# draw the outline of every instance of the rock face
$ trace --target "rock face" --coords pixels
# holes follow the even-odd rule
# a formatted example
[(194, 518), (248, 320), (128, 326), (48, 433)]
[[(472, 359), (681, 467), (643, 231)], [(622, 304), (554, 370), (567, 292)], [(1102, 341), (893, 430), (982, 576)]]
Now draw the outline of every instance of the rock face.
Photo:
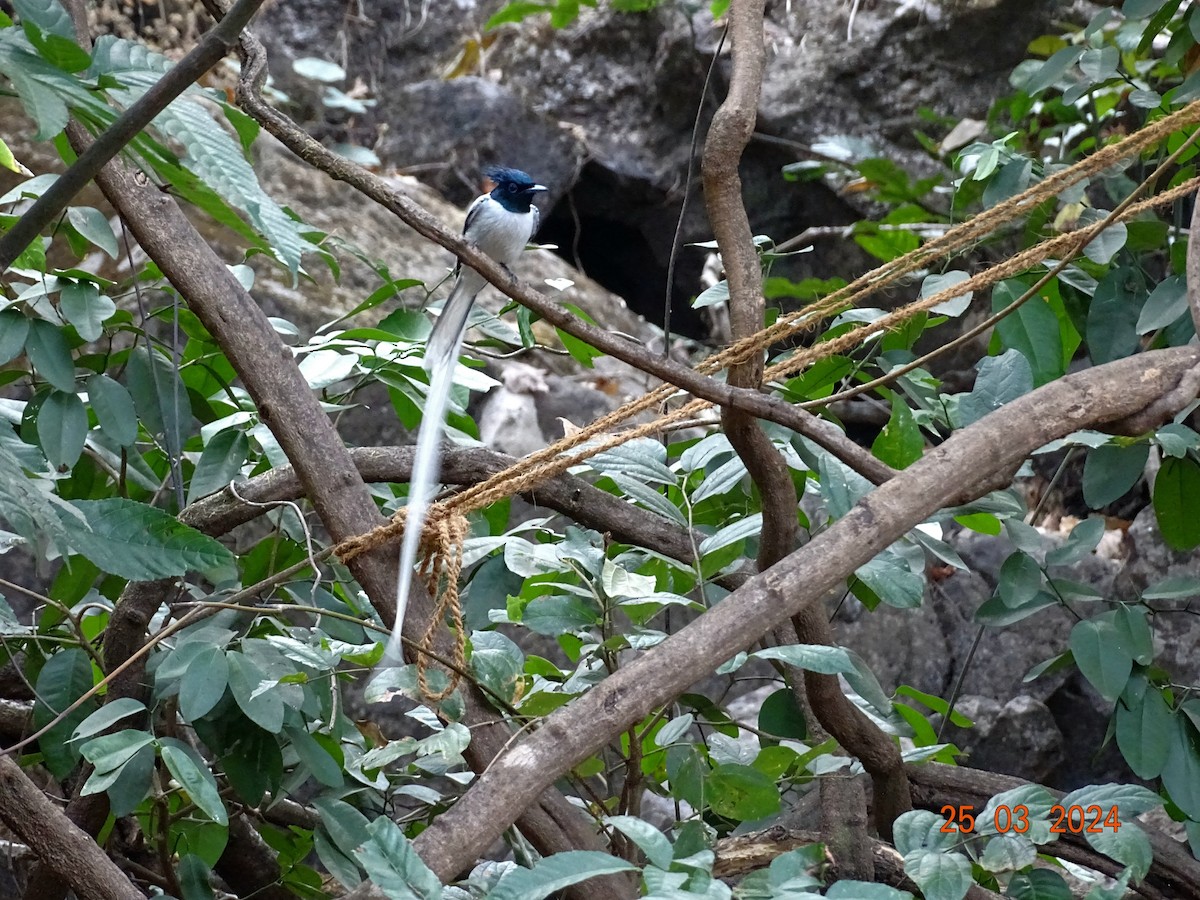
[[(290, 72), (291, 59), (323, 54), (346, 65), (348, 85), (360, 80), (377, 103), (367, 114), (313, 123), (329, 137), (373, 147), (385, 166), (412, 167), (419, 177), (462, 205), (473, 195), (479, 164), (499, 160), (528, 170), (553, 189), (541, 236), (649, 318), (661, 322), (668, 266), (685, 194), (692, 197), (683, 219), (682, 243), (709, 240), (696, 167), (688, 181), (694, 122), (705, 125), (726, 89), (730, 50), (704, 4), (665, 3), (647, 13), (584, 8), (575, 23), (556, 31), (541, 14), (481, 35), (481, 27), (503, 3), (462, 0), (437, 5), (365, 1), (354, 16), (314, 0), (270, 6), (258, 26), (271, 50), (273, 78), (292, 96), (317, 108), (315, 88)], [(847, 224), (864, 214), (819, 182), (787, 183), (780, 167), (815, 155), (812, 145), (849, 135), (869, 155), (884, 155), (929, 170), (940, 169), (913, 138), (913, 130), (947, 130), (928, 117), (982, 117), (1033, 37), (1047, 30), (1051, 14), (1064, 14), (1053, 0), (978, 0), (970, 3), (819, 0), (770, 2), (764, 38), (769, 53), (757, 131), (740, 170), (754, 230), (781, 242), (811, 226)], [(839, 238), (790, 261), (776, 272), (794, 277), (855, 275), (870, 264), (854, 244)], [(681, 249), (672, 286), (674, 330), (701, 337), (706, 327), (687, 305), (697, 288), (704, 254), (692, 247)]]

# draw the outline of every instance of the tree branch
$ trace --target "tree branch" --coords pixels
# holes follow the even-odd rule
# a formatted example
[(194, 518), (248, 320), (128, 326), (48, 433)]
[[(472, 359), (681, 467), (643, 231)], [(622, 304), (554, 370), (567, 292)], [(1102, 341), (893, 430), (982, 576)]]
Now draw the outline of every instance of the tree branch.
[[(702, 175), (709, 216), (728, 281), (731, 336), (735, 343), (749, 338), (763, 329), (765, 304), (762, 292), (761, 266), (743, 201), (739, 163), (756, 121), (765, 53), (763, 43), (764, 0), (754, 0), (730, 8), (729, 27), (732, 38), (732, 72), (728, 94), (713, 118), (704, 148)], [(787, 465), (757, 421), (747, 411), (724, 405), (721, 416), (726, 435), (746, 467), (761, 499), (762, 509), (758, 571), (765, 572), (794, 550), (798, 529), (798, 497)], [(873, 880), (874, 865), (866, 835), (865, 797), (857, 783), (828, 778), (819, 786), (823, 832), (843, 877)], [(850, 739), (869, 734), (870, 722), (859, 712), (867, 727), (847, 728), (856, 720), (845, 711), (851, 706), (842, 695), (835, 677), (787, 667), (787, 678), (796, 693), (806, 687), (806, 703), (826, 730), (838, 737), (849, 753), (860, 755)], [(800, 643), (834, 643), (819, 597), (792, 619)], [(733, 387), (759, 391), (763, 376), (763, 354), (759, 353), (729, 368), (728, 383)], [(902, 773), (900, 754), (880, 731), (876, 743), (894, 752), (894, 769)], [(873, 762), (878, 753), (867, 753), (864, 758)]]
[(1193, 210), (1189, 234), (1186, 262), (1187, 297), (1189, 310), (1196, 333), (1200, 335), (1200, 190), (1193, 198)]
[(25, 775), (17, 763), (6, 756), (0, 756), (0, 817), (6, 826), (36, 853), (40, 861), (68, 884), (80, 898), (102, 900), (144, 900), (143, 894), (132, 884), (88, 834), (72, 823)]
[[(1068, 376), (1027, 394), (958, 433), (864, 499), (826, 531), (768, 571), (757, 576), (691, 624), (605, 680), (577, 701), (548, 717), (537, 731), (499, 757), (452, 809), (439, 816), (414, 842), (421, 856), (440, 877), (450, 878), (482, 853), (531, 798), (618, 733), (674, 697), (789, 616), (808, 605), (938, 509), (967, 502), (1008, 481), (1029, 453), (1050, 441), (1081, 429), (1117, 422), (1172, 391), (1188, 373), (1200, 366), (1200, 349), (1187, 347), (1145, 353)], [(365, 887), (350, 894), (357, 898), (371, 894)]]

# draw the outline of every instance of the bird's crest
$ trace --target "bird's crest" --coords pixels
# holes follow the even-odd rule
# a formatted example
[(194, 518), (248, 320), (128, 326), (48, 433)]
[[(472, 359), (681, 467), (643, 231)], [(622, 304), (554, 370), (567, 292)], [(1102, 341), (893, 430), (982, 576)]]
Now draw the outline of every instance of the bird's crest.
[(525, 172), (517, 169), (496, 165), (490, 165), (482, 168), (482, 174), (495, 185), (508, 184), (514, 184), (519, 187), (532, 187), (535, 183), (531, 176)]

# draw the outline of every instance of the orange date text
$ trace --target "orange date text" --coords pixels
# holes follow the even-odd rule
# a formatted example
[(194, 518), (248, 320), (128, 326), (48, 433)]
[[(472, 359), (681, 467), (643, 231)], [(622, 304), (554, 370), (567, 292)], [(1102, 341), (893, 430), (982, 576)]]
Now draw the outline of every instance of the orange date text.
[[(1098, 805), (1081, 806), (1073, 805), (1066, 807), (1056, 804), (1049, 811), (1050, 833), (1057, 834), (1101, 833), (1106, 830), (1117, 831), (1121, 825), (1117, 806), (1111, 806), (1106, 810)], [(1018, 804), (1010, 807), (1002, 804), (992, 810), (989, 830), (998, 833), (1024, 834), (1031, 829), (1030, 812), (1026, 806)], [(974, 805), (944, 805), (940, 811), (946, 821), (940, 829), (940, 833), (974, 833), (978, 824)]]

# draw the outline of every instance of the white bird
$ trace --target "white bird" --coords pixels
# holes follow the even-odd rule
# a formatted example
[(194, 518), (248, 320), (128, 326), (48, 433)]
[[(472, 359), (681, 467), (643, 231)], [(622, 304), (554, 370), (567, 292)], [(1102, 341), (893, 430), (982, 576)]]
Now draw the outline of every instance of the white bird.
[[(418, 436), (409, 492), (403, 540), (401, 545), (396, 600), (396, 617), (386, 656), (397, 661), (402, 660), (401, 635), (422, 532), (439, 474), (440, 462), (439, 448), (454, 371), (474, 299), (487, 282), (477, 271), (460, 263), (455, 270), (456, 282), (427, 342), (423, 364), (431, 379)], [(539, 227), (541, 213), (532, 203), (533, 196), (548, 189), (534, 182), (524, 171), (493, 165), (482, 172), (494, 185), (491, 191), (476, 198), (468, 208), (463, 235), (494, 260), (507, 267), (514, 264)]]

